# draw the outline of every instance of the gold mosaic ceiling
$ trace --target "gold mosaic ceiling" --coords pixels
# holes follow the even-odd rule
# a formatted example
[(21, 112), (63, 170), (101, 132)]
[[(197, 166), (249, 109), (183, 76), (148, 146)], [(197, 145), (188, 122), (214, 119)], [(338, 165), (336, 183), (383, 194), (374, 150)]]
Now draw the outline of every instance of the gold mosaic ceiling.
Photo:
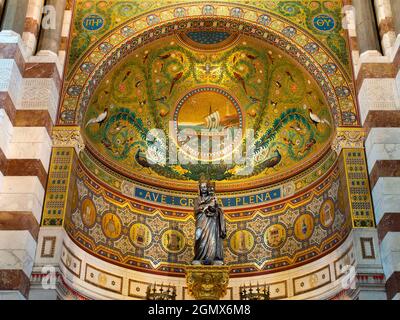
[[(75, 22), (73, 28), (65, 87), (58, 124), (81, 126), (87, 148), (85, 158), (94, 156), (113, 172), (142, 183), (163, 188), (196, 191), (196, 182), (204, 175), (217, 181), (217, 188), (221, 191), (249, 189), (272, 184), (304, 171), (328, 153), (336, 126), (357, 126), (358, 117), (354, 101), (345, 35), (340, 24), (341, 1), (310, 1), (292, 2), (275, 0), (264, 2), (232, 3), (228, 1), (183, 3), (178, 1), (152, 2), (96, 1), (78, 0), (75, 6)], [(217, 135), (209, 133), (210, 137), (231, 133), (234, 151), (246, 150), (246, 165), (238, 161), (230, 163), (231, 149), (222, 144), (220, 150), (202, 149), (200, 153), (189, 137), (171, 137), (183, 129), (211, 129), (220, 130)], [(167, 143), (154, 151), (152, 142), (146, 141), (152, 128), (161, 130), (159, 134), (168, 138)], [(184, 156), (176, 162), (170, 151), (175, 148)], [(246, 130), (254, 130), (254, 142), (247, 135)], [(219, 161), (209, 161), (212, 156)]]
[[(261, 185), (293, 175), (318, 160), (329, 148), (330, 139), (334, 131), (334, 122), (321, 91), (313, 78), (297, 62), (282, 51), (248, 36), (223, 32), (209, 32), (194, 31), (179, 35), (174, 35), (153, 42), (137, 50), (115, 65), (99, 85), (91, 100), (83, 121), (87, 147), (102, 161), (123, 174), (137, 179), (169, 187), (174, 183), (195, 183), (204, 175), (219, 182), (227, 188), (232, 184), (244, 184)], [(171, 138), (173, 133), (189, 128), (197, 130), (210, 128), (209, 116), (216, 116), (215, 130), (218, 134), (230, 132), (235, 148), (246, 150), (246, 130), (254, 130), (254, 141), (251, 145), (255, 153), (246, 161), (254, 167), (249, 172), (243, 163), (229, 163), (233, 158), (229, 149), (223, 145), (216, 152), (211, 145), (196, 154), (197, 146), (187, 140), (173, 139), (178, 151), (186, 155), (173, 164), (169, 152), (172, 147), (167, 145), (158, 148), (159, 153), (154, 156), (154, 162), (162, 157), (162, 152), (166, 151), (167, 163), (152, 163), (146, 157), (153, 144), (146, 139), (151, 129), (161, 129), (165, 136)]]

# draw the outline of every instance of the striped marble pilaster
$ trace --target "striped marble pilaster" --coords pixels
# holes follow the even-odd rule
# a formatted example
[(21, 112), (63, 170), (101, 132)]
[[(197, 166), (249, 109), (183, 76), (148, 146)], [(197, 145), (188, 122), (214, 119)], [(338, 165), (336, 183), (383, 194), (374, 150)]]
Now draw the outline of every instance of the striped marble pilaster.
[(376, 0), (375, 5), (380, 31), (381, 41), (385, 56), (370, 55), (360, 62), (356, 83), (361, 119), (367, 135), (365, 143), (365, 148), (377, 230), (377, 235), (380, 245), (380, 254), (386, 281), (385, 285), (388, 299), (400, 299), (400, 248), (400, 182), (400, 53), (400, 36), (395, 41), (395, 34), (393, 1)]
[(400, 272), (400, 175), (400, 122), (399, 127), (387, 128), (371, 128), (366, 144), (367, 155), (373, 199), (374, 199), (374, 208), (381, 254), (386, 280), (386, 287), (388, 299), (392, 299), (399, 295), (400, 291), (400, 283), (398, 275)]
[(396, 35), (394, 27), (393, 18), (390, 0), (374, 0), (375, 4), (375, 8), (376, 16), (381, 44), (382, 49), (384, 54), (386, 55), (390, 54), (391, 51), (396, 39)]
[(44, 0), (30, 0), (25, 21), (25, 25), (23, 34), (22, 38), (27, 48), (32, 55), (35, 52), (37, 44), (40, 27), (43, 11), (43, 6)]
[[(61, 87), (61, 67), (58, 61), (58, 57), (40, 56), (32, 56), (31, 50), (23, 40), (19, 34), (13, 31), (1, 31), (0, 36), (0, 299), (27, 299), (29, 295), (30, 280), (38, 239), (51, 153), (52, 143), (50, 136), (57, 114), (58, 103)], [(45, 253), (49, 250), (46, 246)]]
[(72, 20), (72, 8), (70, 8), (68, 3), (64, 12), (63, 26), (62, 27), (60, 44), (58, 53), (60, 62), (64, 62), (65, 64), (66, 59), (68, 42), (70, 31)]

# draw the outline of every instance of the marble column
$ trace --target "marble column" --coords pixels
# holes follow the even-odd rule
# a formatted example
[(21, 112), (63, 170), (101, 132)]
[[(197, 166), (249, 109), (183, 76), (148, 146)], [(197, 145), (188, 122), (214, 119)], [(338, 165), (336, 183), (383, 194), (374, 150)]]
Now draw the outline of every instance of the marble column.
[(356, 29), (357, 37), (360, 53), (361, 54), (367, 51), (372, 50), (381, 51), (379, 38), (378, 31), (378, 27), (376, 21), (374, 9), (373, 0), (353, 0), (353, 6), (355, 7), (356, 25)]
[(39, 42), (38, 47), (38, 51), (51, 51), (57, 54), (59, 50), (61, 41), (61, 36), (63, 24), (64, 13), (66, 5), (66, 0), (46, 0), (46, 6), (53, 6), (55, 10), (56, 17), (55, 24), (55, 28), (46, 29), (42, 27), (40, 34)]
[(394, 22), (395, 31), (397, 35), (400, 34), (400, 1), (398, 0), (391, 0), (391, 4), (392, 16), (395, 17)]
[[(11, 30), (21, 35), (21, 37), (24, 30), (25, 22), (25, 18), (28, 8), (29, 0), (20, 0), (16, 1), (8, 1), (6, 2), (1, 22), (1, 30)], [(4, 0), (0, 0), (1, 1), (4, 5)]]
[(393, 21), (393, 17), (390, 2), (390, 0), (374, 0), (376, 17), (382, 49), (384, 54), (388, 56), (391, 54), (392, 48), (396, 40), (396, 36), (395, 29)]
[(5, 2), (5, 0), (0, 0), (0, 22), (1, 20), (2, 14)]
[(40, 28), (40, 26), (43, 14), (43, 10), (44, 0), (30, 0), (26, 16), (26, 22), (24, 32), (22, 36), (22, 39), (26, 46), (27, 50), (29, 54), (33, 54), (36, 50)]

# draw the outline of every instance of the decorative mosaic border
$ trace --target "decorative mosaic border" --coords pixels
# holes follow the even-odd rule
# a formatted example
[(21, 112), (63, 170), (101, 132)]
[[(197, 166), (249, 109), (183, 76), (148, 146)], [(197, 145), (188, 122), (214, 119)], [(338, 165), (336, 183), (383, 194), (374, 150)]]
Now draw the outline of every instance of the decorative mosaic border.
[[(116, 192), (121, 194), (130, 199), (135, 199), (135, 188), (139, 188), (150, 192), (168, 195), (168, 196), (193, 197), (197, 194), (197, 186), (194, 188), (188, 188), (184, 191), (175, 191), (157, 187), (135, 181), (117, 173), (100, 162), (89, 153), (84, 152), (80, 154), (81, 169), (91, 174), (101, 184)], [(270, 190), (281, 189), (280, 196), (274, 200), (279, 201), (285, 198), (289, 198), (302, 191), (312, 188), (314, 184), (320, 180), (325, 179), (326, 174), (330, 172), (337, 160), (336, 152), (331, 151), (326, 154), (318, 163), (287, 180), (283, 183), (277, 183), (268, 185), (268, 187), (254, 188), (254, 185), (246, 185), (242, 184), (242, 191), (235, 191), (235, 195), (239, 197), (250, 196)], [(226, 191), (217, 184), (218, 194), (222, 197), (227, 197), (232, 195), (232, 190)], [(176, 206), (169, 204), (170, 208), (185, 209), (180, 205)], [(155, 203), (142, 198), (136, 199), (149, 203)], [(246, 207), (253, 207), (258, 205), (255, 204)]]
[(74, 148), (55, 147), (52, 151), (48, 180), (42, 218), (42, 226), (61, 226), (63, 223), (64, 216), (67, 209), (68, 203), (69, 192), (72, 186), (71, 183), (71, 175), (75, 154)]
[[(128, 199), (123, 196), (112, 192), (100, 185), (80, 169), (78, 173), (78, 187), (80, 200), (78, 206), (66, 219), (65, 227), (72, 240), (82, 249), (99, 258), (130, 269), (149, 271), (162, 274), (171, 273), (178, 275), (184, 273), (184, 266), (192, 257), (191, 229), (194, 225), (192, 210), (175, 210)], [(232, 267), (232, 276), (239, 276), (245, 273), (262, 273), (285, 269), (317, 259), (331, 251), (343, 242), (350, 231), (349, 219), (344, 216), (344, 212), (336, 194), (339, 187), (339, 170), (334, 170), (314, 188), (288, 200), (266, 205), (261, 208), (253, 208), (230, 210), (226, 208), (225, 215), (229, 226), (227, 260)], [(282, 225), (285, 230), (284, 242), (274, 247), (262, 247), (270, 225)], [(185, 239), (180, 250), (171, 251), (162, 240), (167, 230), (174, 230)], [(316, 220), (323, 219), (320, 212), (322, 203), (327, 203), (334, 199), (334, 225), (324, 226)], [(91, 199), (96, 206), (95, 217), (96, 225), (88, 224), (81, 218), (84, 211), (82, 199)], [(300, 226), (299, 217), (305, 217), (312, 214), (310, 223), (311, 233), (302, 238), (293, 239), (296, 225)], [(144, 245), (138, 246), (133, 239), (132, 230), (139, 224), (151, 234)], [(118, 218), (118, 235), (108, 237), (108, 231), (104, 229), (104, 219), (111, 214)], [(246, 250), (238, 248), (233, 236), (239, 232), (246, 232), (253, 242), (246, 244)], [(314, 239), (309, 243), (307, 237)], [(283, 243), (285, 247), (280, 253)], [(169, 258), (167, 264), (165, 254)]]

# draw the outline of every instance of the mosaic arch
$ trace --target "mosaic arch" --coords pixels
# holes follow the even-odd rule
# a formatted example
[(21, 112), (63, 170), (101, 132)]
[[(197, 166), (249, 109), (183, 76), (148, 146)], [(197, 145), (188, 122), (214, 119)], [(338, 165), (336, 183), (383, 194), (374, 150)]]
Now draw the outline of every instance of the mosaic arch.
[[(313, 22), (307, 22), (307, 26), (297, 25), (289, 21), (290, 17), (296, 17), (302, 12), (295, 2), (279, 1), (274, 4), (281, 16), (273, 12), (266, 12), (267, 7), (262, 10), (256, 7), (219, 2), (202, 5), (198, 3), (189, 3), (184, 6), (166, 6), (157, 10), (153, 10), (151, 14), (135, 16), (101, 37), (93, 36), (93, 40), (97, 40), (97, 44), (81, 54), (79, 60), (71, 55), (70, 60), (75, 63), (68, 71), (68, 81), (63, 98), (59, 120), (60, 124), (79, 124), (88, 105), (90, 95), (114, 63), (127, 55), (138, 47), (174, 32), (193, 29), (195, 23), (201, 23), (200, 19), (211, 21), (210, 29), (215, 28), (215, 24), (222, 28), (234, 31), (236, 27), (238, 32), (256, 37), (292, 53), (293, 57), (308, 68), (319, 84), (324, 90), (328, 104), (331, 108), (337, 126), (351, 126), (358, 125), (358, 113), (355, 105), (348, 62), (348, 53), (345, 40), (336, 40), (340, 45), (335, 46), (333, 40), (327, 41), (331, 48), (328, 48), (306, 29), (314, 26), (313, 31), (318, 34), (337, 33), (340, 28), (340, 11), (341, 5), (336, 1), (323, 1), (324, 7), (302, 13), (308, 15), (306, 21), (314, 14)], [(320, 26), (318, 21), (323, 20), (322, 12), (330, 6), (336, 7), (336, 11), (332, 10), (336, 15), (325, 15), (326, 22), (333, 18), (334, 29), (326, 30)], [(310, 6), (317, 1), (310, 1)], [(73, 52), (80, 51), (77, 47)]]
[(70, 52), (69, 67), (76, 63), (88, 49), (108, 32), (134, 18), (138, 18), (139, 28), (143, 29), (149, 25), (155, 25), (167, 20), (198, 16), (221, 16), (256, 21), (267, 26), (271, 23), (270, 17), (267, 13), (273, 14), (293, 23), (315, 37), (319, 42), (324, 43), (345, 68), (349, 66), (349, 60), (344, 33), (341, 29), (341, 20), (342, 0), (323, 0), (319, 1), (309, 0), (302, 1), (274, 0), (260, 2), (252, 0), (236, 3), (229, 1), (188, 1), (184, 4), (177, 0), (161, 0), (157, 1), (151, 0), (145, 2), (118, 0), (109, 1), (75, 0), (74, 22), (72, 33), (72, 46), (74, 50)]

